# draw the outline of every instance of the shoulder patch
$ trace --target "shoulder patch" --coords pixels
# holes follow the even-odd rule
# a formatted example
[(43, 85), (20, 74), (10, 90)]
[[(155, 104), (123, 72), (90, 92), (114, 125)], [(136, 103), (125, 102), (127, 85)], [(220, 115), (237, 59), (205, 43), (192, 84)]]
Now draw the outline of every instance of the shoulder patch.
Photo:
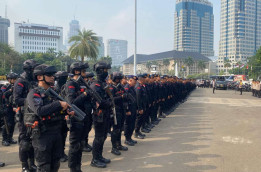
[(100, 87), (100, 84), (94, 84), (99, 87)]
[(19, 86), (23, 87), (25, 86), (21, 83), (18, 83)]

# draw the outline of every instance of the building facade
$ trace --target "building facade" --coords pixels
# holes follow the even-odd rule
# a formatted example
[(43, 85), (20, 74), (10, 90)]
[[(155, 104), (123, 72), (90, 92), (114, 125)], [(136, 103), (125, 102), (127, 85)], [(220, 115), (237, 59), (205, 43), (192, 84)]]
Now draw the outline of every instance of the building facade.
[(231, 65), (230, 69), (236, 66), (237, 62), (243, 63), (247, 63), (247, 58), (255, 54), (258, 49), (260, 48), (261, 44), (261, 0), (221, 0), (221, 21), (220, 36), (219, 49), (218, 68), (219, 72), (222, 71), (226, 71), (224, 64), (229, 62)]
[(10, 20), (5, 18), (2, 18), (0, 15), (0, 43), (3, 43), (8, 44), (8, 27), (10, 27)]
[(112, 66), (121, 66), (124, 64), (122, 63), (126, 58), (127, 60), (128, 48), (128, 42), (125, 40), (124, 40), (111, 39), (107, 40), (107, 55), (111, 57), (112, 59)]
[(67, 48), (68, 48), (74, 43), (70, 43), (68, 42), (72, 36), (78, 35), (78, 31), (80, 30), (80, 26), (79, 21), (74, 19), (75, 20), (72, 20), (69, 24), (69, 32), (68, 32), (66, 44), (67, 44)]
[(99, 41), (98, 51), (99, 53), (98, 54), (98, 58), (104, 57), (105, 55), (104, 50), (104, 46), (103, 37), (98, 37)]
[(176, 0), (176, 7), (174, 19), (174, 50), (180, 51), (197, 52), (202, 54), (206, 56), (214, 56), (214, 52), (213, 48), (214, 42), (214, 35), (213, 37), (214, 29), (214, 21), (213, 8), (212, 4), (207, 0)]
[(64, 50), (63, 41), (63, 28), (61, 27), (51, 26), (39, 24), (23, 23), (15, 23), (15, 50), (19, 52), (20, 53), (29, 53), (33, 52), (40, 53), (44, 53), (48, 51), (49, 49), (53, 49), (55, 52), (62, 51)]
[[(173, 51), (169, 51), (153, 54), (147, 55), (141, 54), (137, 54), (137, 65), (136, 69), (137, 74), (144, 73), (151, 73), (149, 74), (155, 73), (155, 72), (162, 75), (167, 74), (174, 75), (175, 71), (175, 70), (179, 73), (179, 77), (185, 77), (189, 75), (197, 74), (201, 73), (205, 73), (206, 68), (208, 72), (212, 70), (213, 69), (209, 69), (211, 60), (205, 56), (199, 53), (193, 52), (178, 51), (172, 50)], [(132, 54), (132, 56), (123, 61), (123, 74), (126, 75), (130, 75), (134, 74), (134, 57)], [(185, 62), (188, 57), (192, 58), (194, 62), (193, 63), (190, 67), (187, 66)], [(200, 69), (198, 66), (198, 62), (202, 60), (205, 64), (205, 69)], [(165, 60), (168, 59), (169, 63), (168, 66), (164, 65), (164, 60)], [(153, 68), (153, 66), (156, 66), (156, 71)]]

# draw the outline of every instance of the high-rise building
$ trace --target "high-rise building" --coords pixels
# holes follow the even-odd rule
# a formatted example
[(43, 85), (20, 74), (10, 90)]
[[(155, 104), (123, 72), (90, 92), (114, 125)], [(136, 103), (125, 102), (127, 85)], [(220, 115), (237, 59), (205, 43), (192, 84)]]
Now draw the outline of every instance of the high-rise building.
[(111, 57), (112, 59), (112, 66), (120, 66), (124, 65), (122, 63), (126, 58), (127, 60), (128, 42), (125, 40), (110, 39), (108, 40), (107, 41), (107, 55)]
[(79, 21), (74, 19), (74, 20), (71, 21), (69, 25), (69, 31), (67, 36), (68, 36), (67, 40), (68, 39), (66, 44), (69, 46), (70, 46), (74, 43), (68, 43), (68, 42), (72, 36), (78, 35), (78, 32), (80, 29)]
[(10, 27), (10, 20), (5, 18), (2, 18), (0, 15), (0, 43), (3, 43), (8, 44), (8, 27)]
[(104, 57), (105, 53), (104, 55), (104, 48), (103, 37), (98, 37), (99, 41), (98, 52), (99, 50), (98, 57), (99, 58)]
[(44, 53), (48, 51), (49, 49), (53, 49), (55, 52), (62, 51), (64, 50), (63, 41), (63, 28), (61, 27), (51, 26), (39, 24), (23, 23), (15, 23), (15, 50), (21, 53), (41, 52)]
[(261, 0), (221, 0), (221, 21), (219, 49), (219, 55), (218, 64), (219, 72), (224, 69), (225, 71), (224, 62), (229, 61), (232, 69), (238, 62), (245, 63), (247, 62), (247, 58), (255, 54), (261, 45)]
[(176, 0), (176, 7), (174, 19), (174, 50), (180, 51), (195, 52), (201, 53), (202, 55), (209, 56), (214, 56), (214, 49), (213, 51), (214, 39), (213, 35), (214, 27), (214, 21), (213, 8), (212, 4), (207, 0)]

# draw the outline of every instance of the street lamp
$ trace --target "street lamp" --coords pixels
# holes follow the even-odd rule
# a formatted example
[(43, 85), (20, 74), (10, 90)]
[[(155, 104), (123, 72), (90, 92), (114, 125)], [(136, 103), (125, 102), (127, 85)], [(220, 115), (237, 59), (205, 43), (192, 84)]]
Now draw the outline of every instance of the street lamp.
[(134, 60), (134, 75), (136, 75), (136, 60), (137, 46), (137, 0), (135, 0), (135, 45)]

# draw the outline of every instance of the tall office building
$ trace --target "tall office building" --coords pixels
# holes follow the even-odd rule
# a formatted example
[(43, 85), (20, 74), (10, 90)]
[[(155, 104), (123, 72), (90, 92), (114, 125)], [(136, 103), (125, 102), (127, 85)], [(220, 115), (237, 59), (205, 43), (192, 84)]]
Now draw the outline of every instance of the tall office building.
[(10, 20), (5, 18), (2, 18), (0, 15), (0, 43), (3, 43), (8, 44), (8, 27), (10, 27)]
[(221, 28), (220, 32), (219, 53), (218, 65), (219, 71), (225, 70), (224, 63), (226, 60), (231, 61), (231, 68), (233, 68), (237, 62), (246, 63), (248, 57), (254, 55), (261, 45), (261, 0), (221, 0)]
[(15, 50), (21, 53), (41, 52), (44, 53), (48, 51), (50, 49), (54, 49), (56, 52), (65, 50), (64, 49), (63, 44), (63, 28), (61, 27), (51, 26), (39, 24), (23, 23), (15, 23)]
[(74, 43), (68, 43), (68, 42), (72, 36), (78, 35), (78, 32), (80, 29), (79, 21), (74, 19), (74, 20), (71, 21), (69, 25), (69, 31), (67, 36), (68, 36), (67, 40), (68, 39), (66, 44), (69, 46), (70, 46)]
[(127, 59), (128, 42), (125, 40), (110, 39), (108, 40), (107, 41), (107, 55), (111, 57), (112, 59), (112, 66), (120, 66), (124, 65), (121, 63), (126, 59)]
[(212, 4), (207, 0), (176, 0), (176, 7), (174, 19), (174, 50), (180, 51), (195, 52), (201, 53), (202, 55), (209, 56), (214, 56), (214, 52), (213, 47), (214, 39), (213, 35), (214, 27), (214, 21), (213, 8)]
[(99, 41), (98, 52), (99, 50), (98, 57), (99, 58), (104, 57), (105, 53), (104, 52), (104, 46), (103, 37), (98, 37)]

